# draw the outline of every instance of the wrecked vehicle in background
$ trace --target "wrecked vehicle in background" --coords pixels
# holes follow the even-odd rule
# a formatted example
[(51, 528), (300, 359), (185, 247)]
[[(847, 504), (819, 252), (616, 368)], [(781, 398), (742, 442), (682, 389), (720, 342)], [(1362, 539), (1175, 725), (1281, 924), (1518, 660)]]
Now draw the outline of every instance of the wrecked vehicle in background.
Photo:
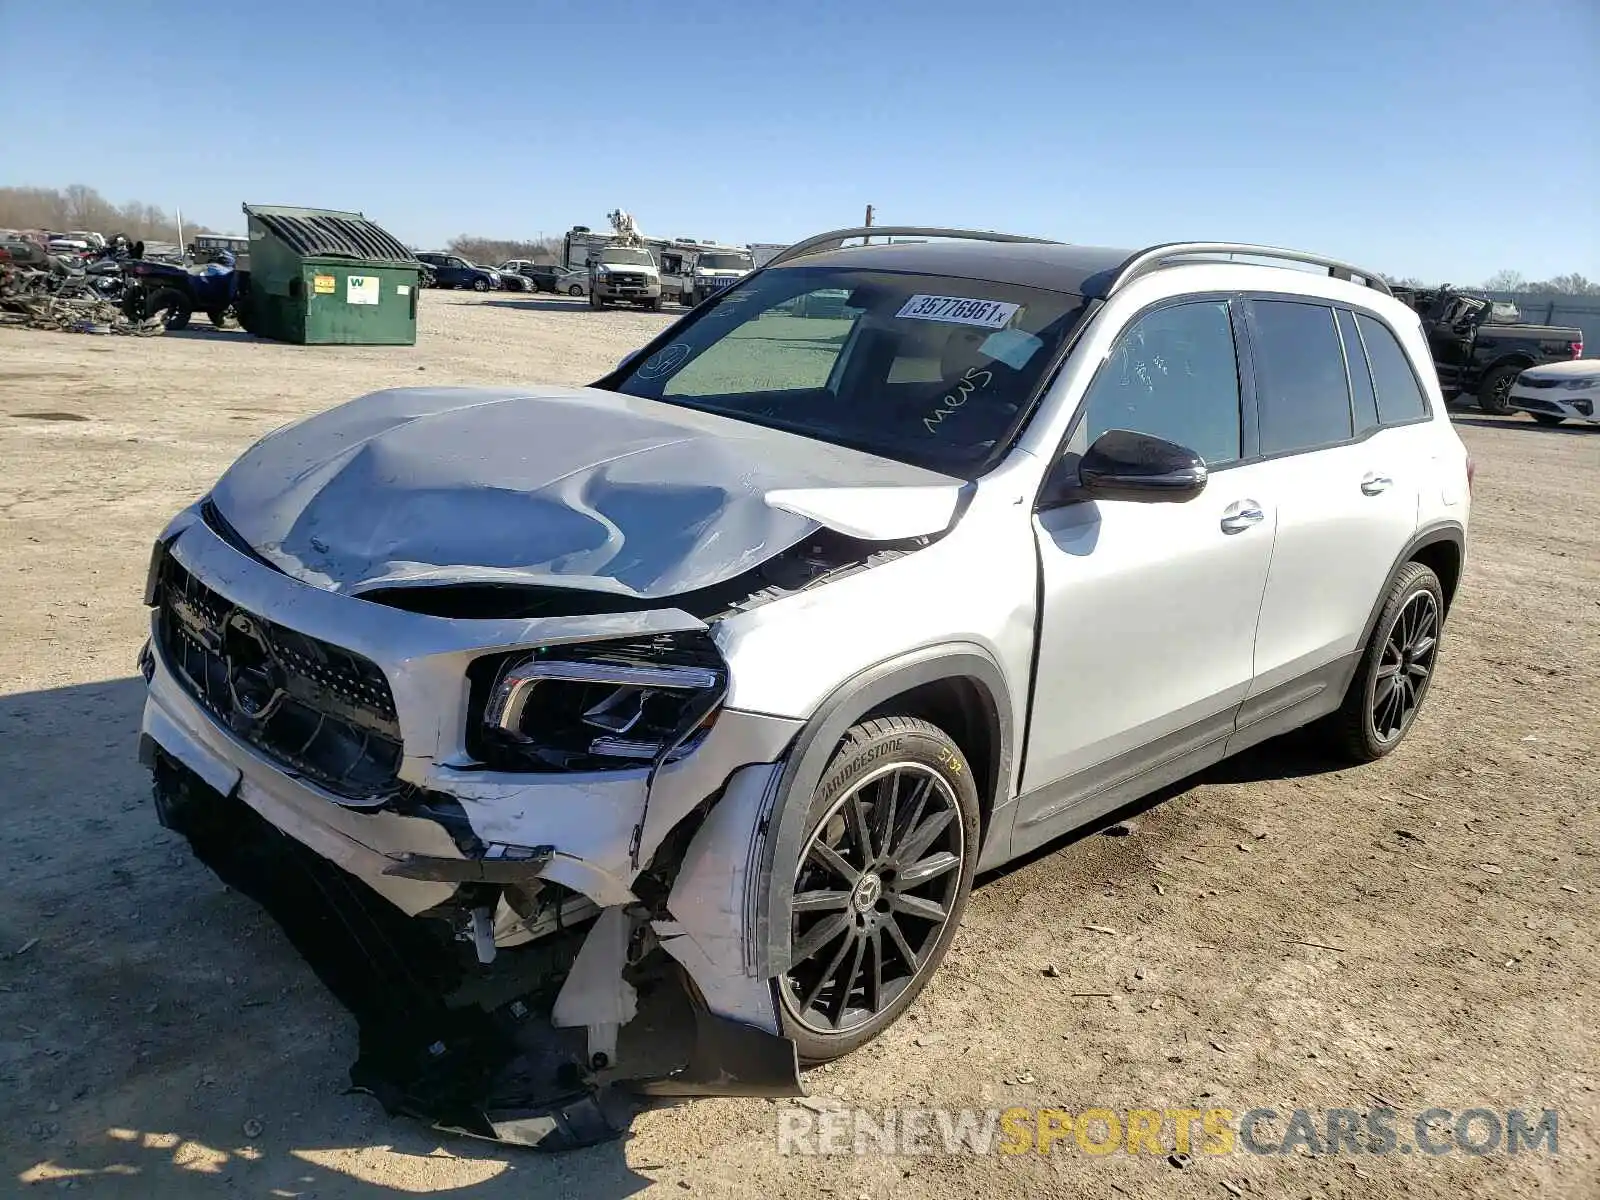
[[(1370, 760), (1398, 745), (1422, 701), (1464, 537), (1466, 461), (1436, 391), (1374, 419), (1364, 442), (1438, 473), (1429, 499), (1411, 482), (1338, 521), (1302, 521), (1280, 557), (1265, 512), (1208, 492), (1205, 456), (1248, 458), (1227, 295), (1297, 293), (1339, 351), (1334, 308), (1377, 347), (1427, 365), (1415, 316), (1342, 265), (1285, 251), (1217, 244), (1111, 251), (954, 230), (843, 230), (799, 245), (695, 309), (591, 387), (380, 391), (267, 435), (161, 535), (151, 561), (143, 739), (159, 812), (221, 876), (265, 905), (362, 1027), (353, 1080), (395, 1110), (484, 1137), (561, 1148), (612, 1135), (635, 1095), (796, 1095), (801, 1064), (837, 1059), (884, 1031), (914, 1001), (953, 939), (975, 876), (1270, 734), (1336, 711), (1345, 753)], [(1281, 471), (1266, 506), (1305, 465), (1281, 456), (1228, 473), (1228, 488)], [(1339, 579), (1267, 578), (1327, 561), (1332, 549), (1306, 541), (1339, 530)], [(1340, 277), (1204, 259), (1241, 252), (1321, 265)], [(1206, 427), (1172, 399), (1203, 376), (1217, 421)], [(1253, 649), (1255, 614), (1294, 635)], [(842, 248), (862, 235), (953, 239)], [(1400, 373), (1380, 371), (1379, 400), (1399, 404)], [(1248, 704), (1253, 659), (1277, 671)], [(1406, 685), (1381, 672), (1398, 637)]]

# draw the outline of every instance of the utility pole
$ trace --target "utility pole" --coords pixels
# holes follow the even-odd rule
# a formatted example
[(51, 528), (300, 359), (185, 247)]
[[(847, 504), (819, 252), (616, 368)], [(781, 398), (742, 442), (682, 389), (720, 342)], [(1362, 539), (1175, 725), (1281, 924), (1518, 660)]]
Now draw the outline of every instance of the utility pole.
[[(864, 226), (869, 228), (873, 225), (874, 209), (874, 205), (866, 204)], [(870, 244), (870, 237), (863, 238), (863, 244)]]

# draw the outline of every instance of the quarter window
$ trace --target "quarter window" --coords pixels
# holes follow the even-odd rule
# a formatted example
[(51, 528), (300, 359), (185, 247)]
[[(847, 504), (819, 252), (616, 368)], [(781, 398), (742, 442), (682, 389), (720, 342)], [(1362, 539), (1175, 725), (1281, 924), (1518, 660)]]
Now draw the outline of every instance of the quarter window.
[(1383, 424), (1391, 424), (1413, 421), (1428, 415), (1427, 404), (1408, 359), (1393, 333), (1382, 322), (1358, 313), (1356, 318), (1371, 366), (1377, 395), (1377, 408)]
[(1228, 464), (1240, 458), (1240, 395), (1236, 353), (1228, 308), (1225, 302), (1195, 302), (1162, 308), (1146, 314), (1123, 333), (1084, 397), (1081, 431), (1073, 440), (1073, 447), (1085, 447), (1110, 429), (1122, 429), (1160, 437), (1195, 451), (1210, 465)]
[(1255, 301), (1252, 349), (1257, 378), (1260, 448), (1264, 456), (1310, 450), (1348, 440), (1353, 436), (1350, 390), (1333, 310), (1322, 305), (1275, 301)]
[(1378, 427), (1379, 418), (1374, 386), (1365, 351), (1356, 327), (1354, 313), (1341, 309), (1336, 313), (1348, 368), (1356, 435), (1363, 434)]

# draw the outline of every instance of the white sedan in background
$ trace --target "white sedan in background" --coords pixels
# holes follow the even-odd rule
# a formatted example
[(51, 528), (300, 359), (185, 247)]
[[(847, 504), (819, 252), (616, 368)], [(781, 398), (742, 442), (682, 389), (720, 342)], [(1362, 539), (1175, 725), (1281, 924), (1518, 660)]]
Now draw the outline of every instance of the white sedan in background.
[(1526, 412), (1541, 424), (1556, 425), (1568, 419), (1600, 424), (1600, 359), (1578, 359), (1529, 368), (1522, 372), (1513, 385), (1509, 398), (1510, 409)]

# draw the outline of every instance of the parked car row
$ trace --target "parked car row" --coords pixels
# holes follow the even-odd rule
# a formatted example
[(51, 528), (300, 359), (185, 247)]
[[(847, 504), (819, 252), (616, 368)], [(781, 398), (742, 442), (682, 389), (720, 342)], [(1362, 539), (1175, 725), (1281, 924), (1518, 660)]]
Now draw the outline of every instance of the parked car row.
[(583, 273), (553, 264), (540, 264), (525, 260), (510, 260), (495, 268), (478, 265), (459, 255), (446, 252), (421, 252), (417, 256), (431, 274), (424, 276), (423, 286), (456, 289), (468, 289), (480, 292), (499, 290), (525, 292), (549, 292), (577, 297), (588, 293), (588, 280)]
[(526, 260), (510, 260), (499, 267), (502, 273), (512, 273), (528, 280), (532, 286), (530, 290), (569, 295), (575, 297), (584, 295), (588, 290), (588, 278), (583, 272), (555, 264), (536, 263)]
[(432, 279), (424, 275), (423, 286), (454, 289), (469, 289), (481, 292), (504, 289), (504, 282), (500, 273), (493, 269), (475, 265), (459, 255), (441, 252), (420, 252), (416, 257), (431, 271)]

